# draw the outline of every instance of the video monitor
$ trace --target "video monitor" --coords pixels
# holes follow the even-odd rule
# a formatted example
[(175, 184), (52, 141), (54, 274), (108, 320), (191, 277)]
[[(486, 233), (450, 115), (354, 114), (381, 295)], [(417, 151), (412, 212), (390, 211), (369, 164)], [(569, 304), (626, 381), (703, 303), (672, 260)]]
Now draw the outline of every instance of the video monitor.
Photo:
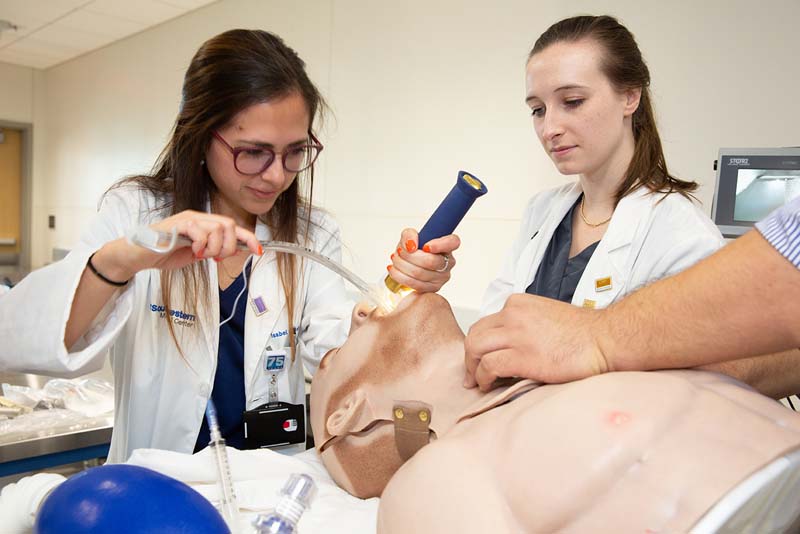
[(712, 218), (724, 236), (734, 238), (745, 233), (758, 221), (762, 220), (774, 210), (800, 195), (800, 148), (760, 149), (732, 148), (722, 148), (717, 163), (717, 178), (712, 213)]

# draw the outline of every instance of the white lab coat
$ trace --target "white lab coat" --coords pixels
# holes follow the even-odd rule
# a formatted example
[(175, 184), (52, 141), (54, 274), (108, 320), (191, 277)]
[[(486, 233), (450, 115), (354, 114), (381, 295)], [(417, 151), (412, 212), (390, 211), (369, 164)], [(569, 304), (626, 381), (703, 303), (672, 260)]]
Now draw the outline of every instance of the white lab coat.
[[(710, 219), (690, 200), (677, 193), (665, 195), (640, 188), (622, 199), (617, 206), (607, 229), (586, 267), (572, 299), (573, 305), (603, 308), (630, 292), (655, 280), (677, 273), (717, 250), (725, 243), (722, 236)], [(524, 213), (520, 231), (503, 265), (498, 277), (490, 284), (485, 294), (480, 314), (484, 316), (501, 310), (510, 294), (523, 293), (533, 280), (555, 230), (582, 193), (581, 183), (577, 182), (539, 193), (530, 200)]]
[[(110, 301), (83, 339), (68, 351), (62, 342), (74, 294), (89, 256), (106, 242), (121, 237), (131, 228), (165, 218), (166, 214), (155, 208), (155, 199), (150, 193), (128, 186), (108, 192), (94, 221), (73, 251), (63, 260), (33, 272), (0, 300), (0, 369), (55, 375), (72, 376), (98, 370), (109, 348), (115, 383), (115, 405), (114, 428), (109, 461), (124, 462), (135, 448), (154, 448), (185, 452), (192, 452), (213, 385), (217, 361), (219, 324), (218, 278), (213, 261), (208, 259), (210, 290), (207, 306), (198, 310), (186, 309), (182, 302), (180, 287), (172, 288), (173, 326), (183, 349), (183, 356), (177, 351), (158, 306), (162, 305), (159, 270), (143, 270)], [(353, 303), (348, 300), (342, 279), (320, 264), (305, 259), (294, 314), (297, 344), (296, 361), (291, 361), (285, 300), (278, 274), (275, 254), (267, 251), (250, 279), (250, 297), (262, 296), (269, 311), (258, 317), (249, 301), (246, 307), (244, 351), (246, 405), (248, 410), (267, 402), (268, 380), (263, 353), (267, 345), (286, 352), (286, 367), (279, 382), (279, 400), (302, 405), (305, 400), (303, 362), (312, 374), (325, 353), (345, 340)], [(341, 255), (339, 228), (327, 214), (314, 210), (308, 247), (339, 262)], [(255, 233), (260, 240), (270, 240), (268, 227), (259, 222)]]

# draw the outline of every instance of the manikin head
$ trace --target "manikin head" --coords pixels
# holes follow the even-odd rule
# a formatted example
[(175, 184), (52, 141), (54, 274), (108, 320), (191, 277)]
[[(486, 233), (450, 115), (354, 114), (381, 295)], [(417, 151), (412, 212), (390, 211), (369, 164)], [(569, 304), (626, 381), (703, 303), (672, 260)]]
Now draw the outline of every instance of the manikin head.
[[(446, 300), (435, 294), (411, 294), (388, 316), (375, 311), (362, 315), (355, 309), (350, 336), (343, 346), (327, 355), (322, 361), (312, 383), (311, 402), (311, 420), (316, 446), (328, 471), (340, 486), (358, 497), (378, 496), (394, 473), (404, 462), (395, 442), (395, 409), (397, 403), (418, 402), (430, 407), (430, 438), (435, 440), (451, 428), (465, 406), (482, 397), (480, 392), (463, 388), (463, 335)], [(412, 412), (409, 417), (418, 417), (418, 412)]]

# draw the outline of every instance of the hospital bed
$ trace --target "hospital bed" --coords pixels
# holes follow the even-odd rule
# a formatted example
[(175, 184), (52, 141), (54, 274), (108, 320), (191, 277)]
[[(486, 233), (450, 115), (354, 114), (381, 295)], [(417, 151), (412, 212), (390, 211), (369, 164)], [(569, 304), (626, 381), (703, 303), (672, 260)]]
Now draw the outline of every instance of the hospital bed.
[[(251, 522), (260, 513), (271, 511), (279, 500), (279, 491), (292, 473), (304, 473), (312, 476), (318, 488), (317, 496), (299, 521), (300, 533), (370, 534), (375, 532), (379, 502), (377, 498), (363, 500), (353, 497), (337, 486), (326, 471), (314, 449), (295, 456), (285, 456), (269, 450), (240, 451), (229, 448), (230, 462), (241, 514), (240, 523), (243, 533), (253, 532)], [(800, 490), (800, 451), (793, 451), (750, 476), (720, 500), (690, 532), (694, 534), (763, 533), (798, 532), (800, 507), (796, 496)], [(195, 455), (145, 449), (135, 451), (128, 463), (158, 471), (188, 484), (213, 503), (219, 499), (215, 462), (208, 448)], [(30, 509), (36, 505), (30, 501), (35, 493), (14, 492), (14, 488), (7, 488), (0, 498), (0, 516), (7, 520), (9, 511)]]

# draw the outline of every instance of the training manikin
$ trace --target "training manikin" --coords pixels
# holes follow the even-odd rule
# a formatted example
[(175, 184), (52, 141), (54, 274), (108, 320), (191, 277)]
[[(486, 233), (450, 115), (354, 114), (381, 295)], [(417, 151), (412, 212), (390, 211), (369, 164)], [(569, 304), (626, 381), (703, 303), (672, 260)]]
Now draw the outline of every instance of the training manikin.
[(385, 317), (355, 309), (350, 337), (340, 349), (327, 354), (313, 380), (311, 399), (311, 419), (316, 445), (326, 467), (340, 486), (358, 497), (381, 496), (379, 532), (586, 532), (609, 531), (670, 532), (687, 531), (732, 487), (774, 459), (800, 446), (800, 416), (724, 375), (690, 370), (641, 373), (610, 373), (574, 383), (540, 386), (526, 380), (485, 393), (464, 387), (464, 337), (447, 302), (436, 294), (408, 296), (396, 311)]

